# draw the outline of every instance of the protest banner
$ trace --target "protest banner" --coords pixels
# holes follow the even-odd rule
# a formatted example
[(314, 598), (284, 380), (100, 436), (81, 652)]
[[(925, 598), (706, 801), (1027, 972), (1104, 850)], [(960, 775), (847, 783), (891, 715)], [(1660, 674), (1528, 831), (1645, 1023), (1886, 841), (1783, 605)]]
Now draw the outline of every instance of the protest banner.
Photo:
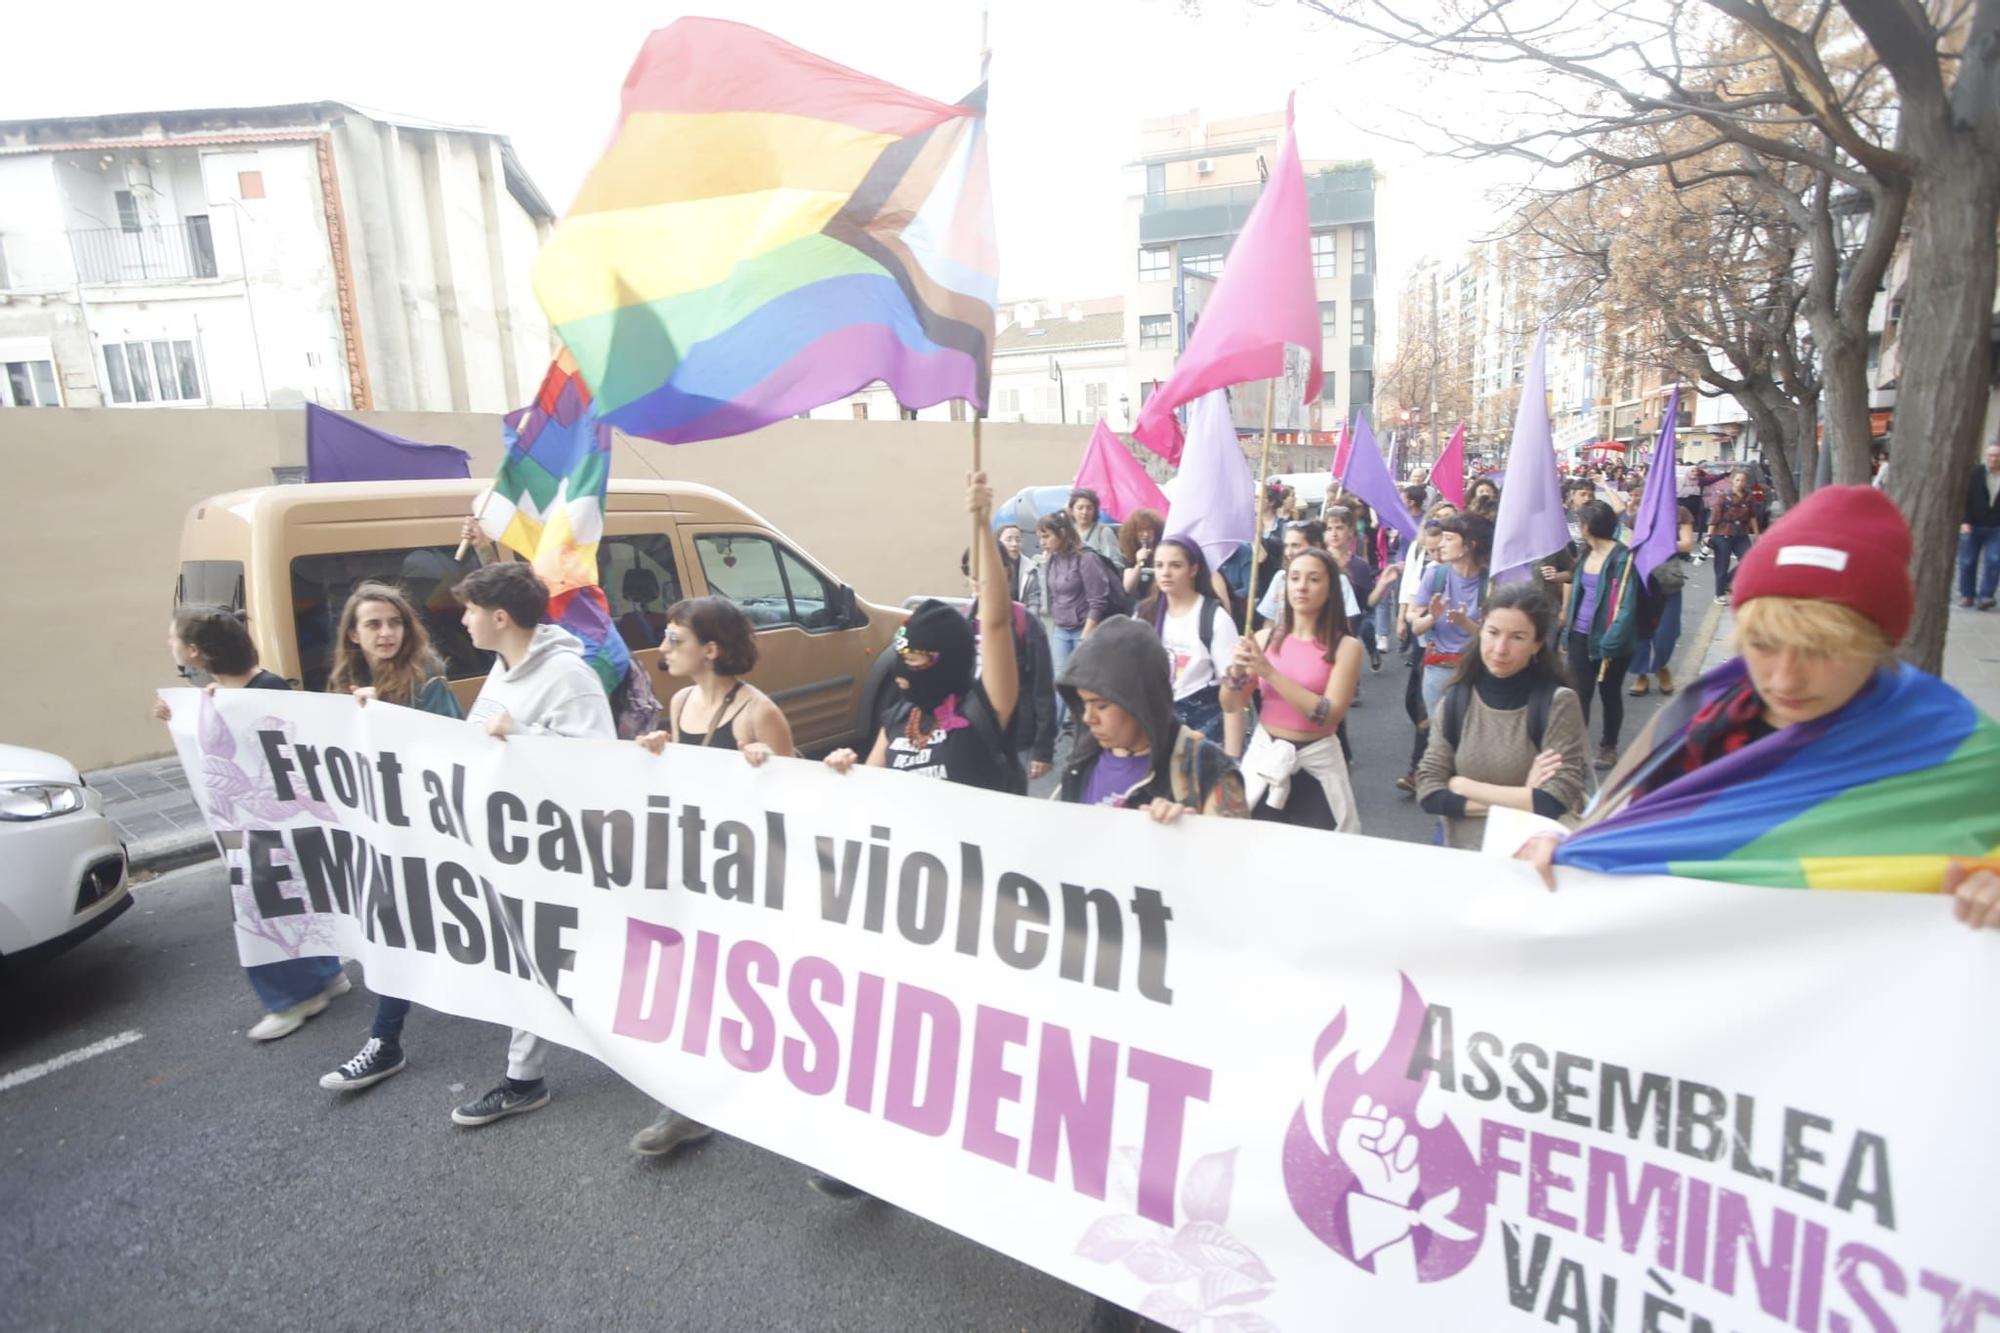
[(1068, 1281), (1182, 1329), (1973, 1329), (2000, 1315), (2000, 1162), (1991, 1123), (2000, 1094), (2000, 938), (1959, 928), (1936, 896), (1803, 892), (1565, 872), (1554, 895), (1525, 866), (1468, 853), (1264, 824), (1196, 818), (1162, 829), (1139, 815), (1003, 797), (892, 773), (774, 760), (755, 770), (730, 753), (518, 736), (500, 742), (463, 723), (328, 695), (169, 691), (176, 745), (225, 849), (243, 961), (334, 951), (362, 959), (370, 986), (457, 1014), (525, 1027), (601, 1060), (647, 1093), (727, 1132), (814, 1166)]

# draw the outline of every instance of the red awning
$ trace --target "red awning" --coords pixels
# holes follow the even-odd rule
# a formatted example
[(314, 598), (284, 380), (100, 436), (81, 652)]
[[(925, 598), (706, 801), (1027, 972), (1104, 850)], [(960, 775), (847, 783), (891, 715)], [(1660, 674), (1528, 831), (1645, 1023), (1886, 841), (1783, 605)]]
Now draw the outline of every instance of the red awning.
[(1629, 446), (1623, 443), (1614, 441), (1604, 441), (1595, 444), (1584, 446), (1581, 452), (1625, 452)]

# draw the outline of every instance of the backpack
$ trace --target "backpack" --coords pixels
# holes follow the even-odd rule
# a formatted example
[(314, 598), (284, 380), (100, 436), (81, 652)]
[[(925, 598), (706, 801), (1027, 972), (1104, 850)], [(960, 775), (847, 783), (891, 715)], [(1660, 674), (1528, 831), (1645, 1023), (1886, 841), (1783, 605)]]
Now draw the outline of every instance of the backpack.
[[(1441, 701), (1440, 724), (1446, 739), (1455, 749), (1459, 744), (1463, 718), (1473, 687), (1469, 681), (1458, 681), (1451, 686)], [(1527, 728), (1530, 741), (1538, 753), (1542, 748), (1554, 692), (1557, 687), (1553, 681), (1545, 680), (1529, 696), (1527, 708)]]
[(1650, 581), (1659, 595), (1664, 598), (1682, 590), (1689, 576), (1690, 562), (1678, 553), (1659, 564), (1650, 577)]
[[(1203, 592), (1198, 621), (1198, 636), (1205, 652), (1213, 659), (1212, 639), (1214, 627), (1222, 605), (1212, 596)], [(1157, 635), (1163, 632), (1166, 609), (1165, 595), (1157, 595), (1157, 608), (1153, 617), (1153, 627)]]
[[(1028, 792), (1028, 778), (1011, 740), (1005, 736), (983, 688), (976, 684), (964, 700), (962, 713), (988, 749), (1001, 756), (1003, 768), (1004, 790), (1011, 794), (1025, 796)], [(1021, 705), (1017, 702), (1017, 717)]]
[(1098, 561), (1106, 576), (1109, 590), (1106, 609), (1106, 618), (1115, 615), (1130, 615), (1133, 610), (1133, 603), (1123, 584), (1123, 570), (1107, 556), (1091, 547), (1085, 546), (1080, 548), (1085, 555)]

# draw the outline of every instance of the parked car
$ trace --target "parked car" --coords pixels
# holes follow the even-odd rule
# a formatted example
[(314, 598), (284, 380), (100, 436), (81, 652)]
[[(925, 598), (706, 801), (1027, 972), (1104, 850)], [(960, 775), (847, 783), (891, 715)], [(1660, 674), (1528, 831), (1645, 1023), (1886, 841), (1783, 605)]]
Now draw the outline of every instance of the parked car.
[[(331, 665), (332, 636), (348, 595), (364, 579), (398, 584), (416, 608), (463, 705), (471, 703), (487, 673), (492, 657), (472, 647), (451, 589), (480, 562), (477, 551), (457, 557), (460, 528), (483, 483), (470, 479), (273, 486), (214, 496), (193, 507), (184, 523), (175, 604), (202, 602), (244, 609), (263, 665), (309, 691), (323, 690)], [(609, 483), (598, 573), (614, 623), (634, 657), (655, 673), (652, 686), (662, 699), (685, 682), (656, 672), (666, 609), (685, 596), (720, 595), (741, 606), (756, 628), (760, 662), (749, 678), (783, 707), (801, 749), (823, 750), (872, 734), (882, 676), (873, 670), (904, 616), (894, 609), (869, 604), (757, 513), (721, 491), (692, 483), (614, 478)]]
[(0, 875), (0, 966), (11, 967), (69, 949), (107, 925), (131, 905), (125, 852), (113, 825), (104, 817), (102, 795), (88, 787), (74, 766), (54, 754), (0, 744), (0, 864), (7, 868)]

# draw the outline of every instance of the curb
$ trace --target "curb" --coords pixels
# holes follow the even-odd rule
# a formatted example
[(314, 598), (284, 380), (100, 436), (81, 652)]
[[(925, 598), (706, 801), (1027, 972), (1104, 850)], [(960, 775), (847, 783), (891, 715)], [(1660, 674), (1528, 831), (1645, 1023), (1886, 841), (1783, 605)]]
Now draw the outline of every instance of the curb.
[(1683, 663), (1682, 672), (1687, 678), (1699, 678), (1703, 672), (1703, 667), (1718, 631), (1723, 612), (1728, 608), (1711, 601), (1708, 609), (1685, 649), (1680, 655)]
[(157, 874), (217, 857), (219, 853), (214, 837), (206, 828), (196, 832), (187, 832), (143, 840), (127, 847), (128, 874), (148, 873)]

